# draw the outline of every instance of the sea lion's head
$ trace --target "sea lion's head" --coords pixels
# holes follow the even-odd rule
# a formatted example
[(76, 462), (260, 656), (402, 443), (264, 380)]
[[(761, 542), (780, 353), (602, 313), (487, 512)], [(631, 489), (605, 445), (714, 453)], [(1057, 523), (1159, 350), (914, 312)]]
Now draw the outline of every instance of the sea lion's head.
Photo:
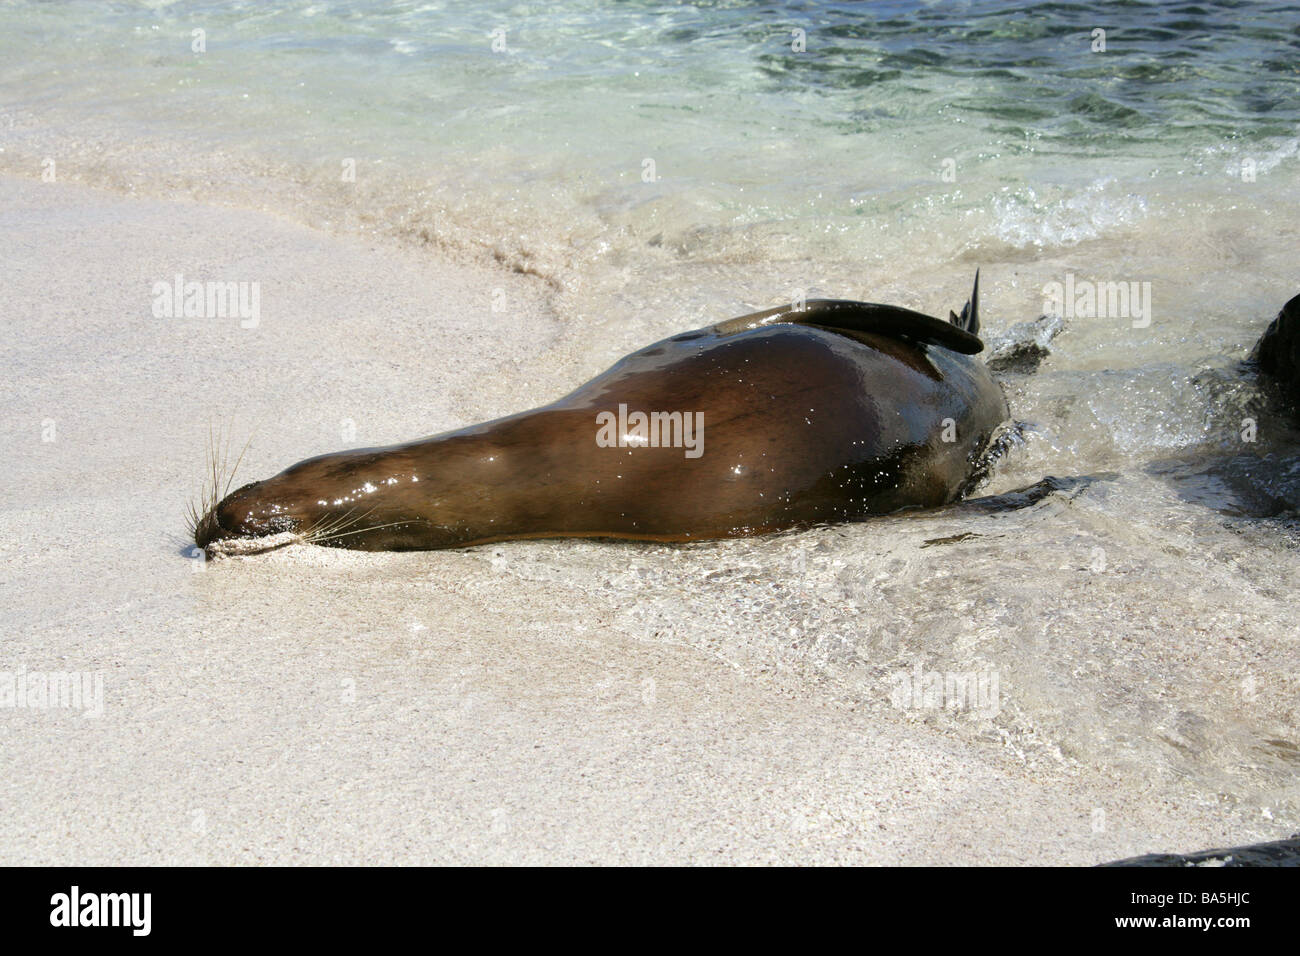
[(303, 461), (271, 478), (246, 484), (209, 505), (193, 522), (195, 545), (208, 550), (223, 541), (262, 538), (288, 533), (305, 542), (369, 549), (402, 548), (402, 536), (428, 524), (420, 478), (408, 456), (369, 449), (321, 456)]

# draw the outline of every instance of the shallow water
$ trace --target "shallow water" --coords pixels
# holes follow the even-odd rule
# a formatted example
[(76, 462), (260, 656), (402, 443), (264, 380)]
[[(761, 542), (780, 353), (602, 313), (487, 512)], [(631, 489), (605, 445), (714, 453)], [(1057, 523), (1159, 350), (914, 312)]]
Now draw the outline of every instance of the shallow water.
[[(563, 578), (606, 596), (619, 626), (645, 639), (703, 646), (734, 665), (874, 708), (890, 708), (889, 686), (916, 664), (939, 674), (998, 673), (1002, 700), (992, 715), (919, 707), (915, 718), (994, 742), (1030, 760), (1078, 761), (1159, 786), (1185, 782), (1210, 799), (1297, 813), (1297, 629), (1292, 606), (1300, 574), (1298, 435), (1273, 414), (1237, 366), (1270, 317), (1296, 292), (1300, 198), (1300, 11), (1274, 3), (563, 4), (293, 3), (272, 14), (257, 4), (10, 4), (0, 7), (0, 170), (103, 185), (127, 191), (265, 208), (325, 228), (393, 235), (441, 255), (486, 256), (544, 282), (561, 325), (506, 389), (466, 398), (467, 420), (550, 400), (646, 341), (805, 294), (887, 301), (942, 315), (964, 302), (975, 267), (982, 267), (982, 320), (991, 334), (1064, 304), (1046, 302), (1048, 284), (1136, 283), (1148, 308), (1071, 315), (1039, 372), (1007, 381), (1024, 437), (983, 492), (996, 497), (1055, 475), (1047, 494), (841, 527), (691, 548), (625, 547), (612, 574), (606, 545), (568, 542), (495, 545), (474, 553), (525, 583)], [(793, 29), (806, 30), (806, 53), (791, 50)], [(1094, 28), (1106, 29), (1106, 51), (1092, 52)]]

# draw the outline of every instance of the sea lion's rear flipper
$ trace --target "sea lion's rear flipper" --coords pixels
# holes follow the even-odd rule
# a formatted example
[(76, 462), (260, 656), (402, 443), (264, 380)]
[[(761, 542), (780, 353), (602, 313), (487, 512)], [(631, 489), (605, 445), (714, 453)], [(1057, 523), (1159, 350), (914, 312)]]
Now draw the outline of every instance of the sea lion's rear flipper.
[(960, 316), (952, 316), (950, 320), (952, 324), (957, 326), (972, 335), (978, 336), (980, 328), (978, 316), (979, 269), (977, 268), (974, 279), (972, 293)]
[(964, 354), (977, 354), (985, 348), (978, 336), (978, 270), (974, 290), (961, 315), (950, 314), (951, 320), (947, 322), (907, 308), (848, 300), (808, 300), (801, 309), (795, 306), (784, 306), (732, 319), (714, 326), (713, 332), (723, 335), (779, 323), (812, 325), (835, 330), (866, 332), (939, 345)]

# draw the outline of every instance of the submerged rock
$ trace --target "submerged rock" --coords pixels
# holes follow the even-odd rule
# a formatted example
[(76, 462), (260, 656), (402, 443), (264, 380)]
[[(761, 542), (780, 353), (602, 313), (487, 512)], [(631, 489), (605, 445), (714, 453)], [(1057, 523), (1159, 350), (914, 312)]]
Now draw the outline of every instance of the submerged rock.
[(1050, 343), (1066, 326), (1061, 316), (1045, 314), (1032, 321), (1016, 323), (1000, 335), (991, 336), (987, 343), (986, 366), (994, 373), (1006, 373), (1027, 374), (1033, 373), (1050, 353)]

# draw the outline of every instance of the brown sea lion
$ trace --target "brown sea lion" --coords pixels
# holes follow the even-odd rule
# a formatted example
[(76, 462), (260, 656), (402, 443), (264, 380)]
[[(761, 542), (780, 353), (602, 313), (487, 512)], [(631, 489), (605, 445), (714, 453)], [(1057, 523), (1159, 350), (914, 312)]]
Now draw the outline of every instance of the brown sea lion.
[(629, 355), (572, 393), (544, 407), (405, 444), (327, 454), (297, 463), (275, 477), (241, 487), (212, 507), (194, 524), (197, 545), (290, 532), (304, 540), (366, 550), (437, 549), (515, 538), (591, 537), (679, 542), (750, 535), (948, 503), (968, 490), (994, 431), (1009, 415), (1003, 393), (978, 358), (978, 271), (972, 296), (961, 314), (945, 322), (904, 308), (842, 300), (812, 300), (803, 307), (770, 309), (665, 339)]

